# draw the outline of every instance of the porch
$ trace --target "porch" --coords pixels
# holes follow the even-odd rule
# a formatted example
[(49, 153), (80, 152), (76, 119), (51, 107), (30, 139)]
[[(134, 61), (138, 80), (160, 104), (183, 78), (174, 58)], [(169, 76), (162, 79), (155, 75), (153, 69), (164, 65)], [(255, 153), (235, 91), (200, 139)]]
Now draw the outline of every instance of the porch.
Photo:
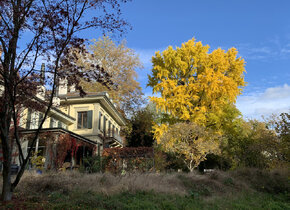
[[(41, 170), (58, 169), (69, 169), (79, 168), (83, 163), (83, 159), (95, 155), (100, 155), (100, 149), (101, 145), (98, 143), (77, 134), (62, 128), (49, 128), (45, 129), (42, 129), (37, 140), (35, 145), (32, 149), (33, 152), (30, 158), (28, 168), (36, 168)], [(36, 130), (21, 130), (22, 140), (22, 150), (25, 157), (27, 156), (29, 151), (32, 140)], [(19, 157), (15, 162), (19, 163)]]

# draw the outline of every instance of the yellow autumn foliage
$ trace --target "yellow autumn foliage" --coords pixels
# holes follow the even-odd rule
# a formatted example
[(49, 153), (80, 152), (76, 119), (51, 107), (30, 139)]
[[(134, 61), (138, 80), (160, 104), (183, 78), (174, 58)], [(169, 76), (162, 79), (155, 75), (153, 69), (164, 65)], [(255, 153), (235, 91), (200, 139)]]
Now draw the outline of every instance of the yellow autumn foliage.
[(205, 129), (205, 128), (194, 123), (177, 123), (172, 125), (166, 129), (160, 137), (159, 142), (164, 149), (168, 152), (173, 152), (178, 156), (183, 159), (189, 170), (191, 171), (198, 166), (200, 162), (206, 159), (206, 155), (210, 153), (215, 153), (215, 154), (219, 153), (219, 144), (221, 136), (217, 134), (213, 131), (209, 129)]
[(195, 39), (192, 39), (173, 50), (171, 46), (162, 52), (156, 52), (152, 59), (153, 67), (152, 74), (149, 78), (148, 86), (153, 87), (153, 93), (160, 93), (160, 97), (153, 96), (149, 99), (156, 104), (161, 111), (168, 113), (178, 119), (194, 122), (200, 125), (206, 126), (208, 121), (212, 122), (212, 118), (218, 119), (223, 113), (223, 107), (230, 103), (234, 103), (245, 85), (244, 79), (245, 65), (245, 61), (241, 58), (237, 56), (238, 52), (234, 47), (226, 51), (219, 48), (210, 53), (208, 45), (203, 46), (201, 42), (196, 42)]
[(149, 78), (148, 86), (152, 87), (157, 96), (150, 97), (151, 102), (155, 104), (159, 110), (169, 118), (161, 123), (157, 124), (153, 127), (155, 140), (167, 151), (173, 152), (184, 160), (191, 172), (202, 161), (206, 159), (206, 155), (210, 153), (216, 153), (219, 151), (221, 128), (231, 121), (232, 117), (228, 111), (231, 110), (236, 110), (234, 104), (238, 95), (240, 95), (245, 84), (244, 78), (245, 66), (245, 61), (241, 58), (237, 56), (238, 52), (234, 47), (226, 51), (219, 48), (209, 53), (209, 45), (203, 46), (201, 42), (196, 42), (194, 38), (174, 49), (170, 46), (162, 52), (156, 52), (152, 59), (153, 67), (152, 74)]

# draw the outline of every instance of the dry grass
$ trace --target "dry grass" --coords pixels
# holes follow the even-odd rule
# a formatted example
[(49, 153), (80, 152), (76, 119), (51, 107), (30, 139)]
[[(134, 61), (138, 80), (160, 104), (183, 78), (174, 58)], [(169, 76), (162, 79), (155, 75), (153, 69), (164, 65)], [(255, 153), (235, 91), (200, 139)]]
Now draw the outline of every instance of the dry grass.
[(196, 173), (142, 173), (127, 174), (123, 176), (120, 175), (116, 176), (108, 173), (100, 174), (84, 174), (76, 171), (56, 173), (49, 172), (41, 175), (27, 171), (24, 175), (19, 185), (16, 189), (16, 193), (28, 195), (42, 194), (46, 195), (52, 192), (59, 192), (65, 194), (76, 190), (82, 192), (92, 192), (101, 193), (107, 195), (117, 194), (123, 192), (153, 191), (157, 193), (163, 193), (185, 195), (197, 193), (202, 196), (209, 197), (235, 193), (242, 191), (262, 191), (270, 193), (289, 193), (289, 171), (285, 170), (278, 170), (270, 172), (253, 169), (244, 169), (230, 172), (226, 172), (216, 171), (212, 173), (204, 175)]
[(44, 192), (61, 191), (64, 193), (75, 190), (82, 191), (90, 191), (109, 195), (127, 191), (131, 192), (142, 191), (148, 191), (152, 190), (163, 193), (175, 193), (183, 195), (187, 193), (182, 184), (182, 181), (177, 178), (176, 174), (159, 174), (153, 173), (133, 174), (129, 174), (122, 176), (115, 176), (109, 173), (99, 174), (83, 174), (75, 171), (70, 172), (54, 173), (48, 173), (41, 175), (27, 172), (24, 176), (17, 191), (17, 192), (26, 194), (32, 192), (37, 192), (41, 193)]

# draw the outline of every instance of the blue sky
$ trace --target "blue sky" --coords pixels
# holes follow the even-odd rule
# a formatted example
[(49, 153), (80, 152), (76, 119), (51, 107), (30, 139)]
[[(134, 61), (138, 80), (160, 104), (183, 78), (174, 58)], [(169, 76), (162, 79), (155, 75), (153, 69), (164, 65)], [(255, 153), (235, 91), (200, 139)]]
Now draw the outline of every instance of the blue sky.
[[(239, 50), (239, 55), (245, 59), (246, 63), (246, 72), (245, 79), (248, 84), (245, 88), (243, 94), (237, 98), (237, 106), (241, 111), (245, 118), (261, 118), (261, 115), (269, 115), (273, 113), (290, 112), (290, 0), (177, 0), (132, 0), (132, 2), (122, 5), (123, 17), (132, 25), (132, 29), (122, 37), (127, 40), (128, 47), (134, 49), (139, 56), (144, 65), (144, 69), (138, 69), (138, 79), (146, 96), (150, 96), (152, 92), (151, 88), (146, 87), (147, 81), (147, 76), (151, 71), (151, 58), (157, 50), (162, 51), (170, 45), (174, 47), (179, 46), (183, 43), (194, 37), (199, 41), (210, 46), (212, 50), (220, 47), (226, 50), (231, 47), (235, 47)], [(89, 30), (89, 31), (82, 32), (81, 36), (90, 39), (97, 38), (101, 35), (100, 31)], [(114, 41), (120, 41), (120, 38)]]
[(246, 118), (258, 118), (262, 115), (290, 110), (290, 0), (253, 0), (249, 1), (245, 0), (195, 0), (181, 0), (177, 1), (169, 0), (136, 0), (123, 6), (123, 15), (134, 28), (123, 37), (127, 40), (128, 47), (135, 49), (144, 64), (144, 69), (138, 71), (139, 79), (146, 95), (151, 95), (151, 88), (146, 88), (147, 76), (151, 69), (151, 58), (155, 51), (160, 50), (164, 50), (168, 45), (179, 46), (193, 37), (205, 44), (209, 44), (213, 50), (218, 47), (225, 49), (232, 47), (236, 47), (240, 54), (246, 61), (246, 69), (247, 73), (244, 79), (249, 83), (244, 90), (243, 95), (238, 97), (237, 105)]

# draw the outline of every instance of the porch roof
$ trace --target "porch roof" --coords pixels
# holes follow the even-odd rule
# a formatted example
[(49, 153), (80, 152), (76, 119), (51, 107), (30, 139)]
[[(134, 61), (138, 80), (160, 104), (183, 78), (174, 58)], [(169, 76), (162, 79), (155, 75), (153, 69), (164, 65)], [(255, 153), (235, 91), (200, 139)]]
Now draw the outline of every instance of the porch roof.
[[(63, 128), (44, 128), (40, 130), (40, 133), (46, 132), (63, 133), (67, 133), (76, 138), (79, 140), (95, 145), (100, 144), (96, 142), (89, 139), (85, 137), (68, 130)], [(38, 130), (36, 129), (26, 129), (18, 131), (23, 134), (27, 134), (34, 133)]]

